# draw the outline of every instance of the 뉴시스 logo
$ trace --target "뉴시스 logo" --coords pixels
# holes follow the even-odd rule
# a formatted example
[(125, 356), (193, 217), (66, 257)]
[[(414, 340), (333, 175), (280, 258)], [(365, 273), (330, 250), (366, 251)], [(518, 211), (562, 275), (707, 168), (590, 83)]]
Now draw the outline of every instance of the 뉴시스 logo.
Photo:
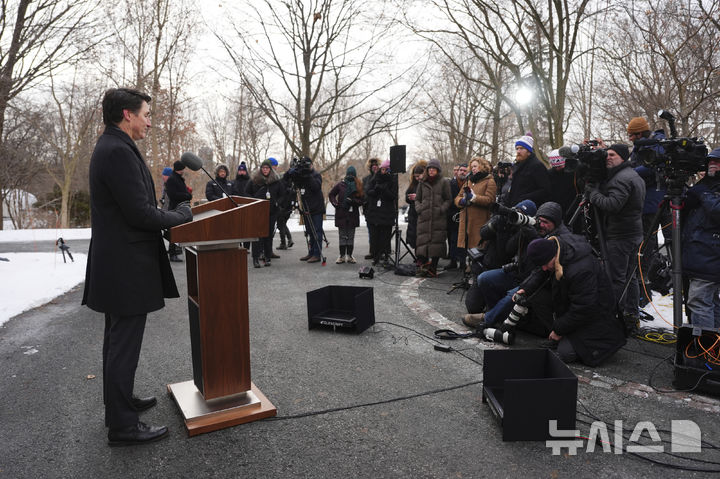
[[(546, 441), (546, 446), (552, 449), (552, 455), (560, 455), (566, 448), (568, 455), (576, 455), (578, 450), (585, 446), (588, 453), (594, 452), (596, 447), (599, 443), (604, 453), (622, 454), (623, 452), (636, 453), (661, 453), (665, 451), (665, 446), (654, 424), (649, 421), (637, 422), (628, 441), (628, 445), (624, 448), (623, 421), (619, 420), (614, 421), (612, 441), (606, 422), (596, 421), (591, 424), (589, 433), (587, 438), (582, 437), (579, 430), (557, 430), (557, 420), (549, 420), (549, 433), (552, 439)], [(701, 430), (695, 422), (690, 420), (671, 420), (671, 433), (670, 448), (672, 453), (701, 453)], [(639, 441), (642, 436), (645, 431), (653, 444), (640, 444)]]

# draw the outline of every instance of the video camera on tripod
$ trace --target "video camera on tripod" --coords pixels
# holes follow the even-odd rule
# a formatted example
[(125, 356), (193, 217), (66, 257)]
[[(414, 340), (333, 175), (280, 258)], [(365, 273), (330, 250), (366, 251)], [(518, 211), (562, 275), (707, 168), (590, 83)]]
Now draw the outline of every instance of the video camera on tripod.
[(298, 180), (308, 177), (312, 174), (313, 167), (312, 166), (312, 160), (308, 157), (300, 158), (294, 158), (291, 160), (290, 167), (287, 172), (288, 177), (293, 181), (293, 187), (296, 187)]
[(677, 137), (677, 133), (674, 116), (666, 110), (660, 110), (659, 117), (667, 121), (671, 132), (671, 139), (641, 139), (634, 142), (638, 157), (644, 165), (655, 169), (668, 181), (679, 180), (683, 184), (691, 176), (707, 168), (707, 148), (702, 138), (692, 137)]
[(589, 183), (600, 183), (605, 180), (607, 173), (606, 163), (607, 155), (607, 149), (598, 148), (599, 144), (598, 140), (589, 140), (584, 144), (576, 144), (569, 146), (564, 146), (559, 149), (560, 156), (578, 161), (575, 170), (577, 179)]

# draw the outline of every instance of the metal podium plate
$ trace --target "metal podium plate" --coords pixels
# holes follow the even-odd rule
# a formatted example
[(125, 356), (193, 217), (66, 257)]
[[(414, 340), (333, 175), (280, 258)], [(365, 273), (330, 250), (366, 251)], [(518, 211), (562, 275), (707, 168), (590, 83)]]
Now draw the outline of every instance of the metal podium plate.
[(167, 387), (174, 397), (186, 421), (192, 421), (193, 419), (211, 417), (214, 415), (220, 415), (237, 410), (260, 407), (261, 401), (252, 390), (219, 398), (209, 400), (205, 400), (195, 385), (193, 380), (172, 384)]

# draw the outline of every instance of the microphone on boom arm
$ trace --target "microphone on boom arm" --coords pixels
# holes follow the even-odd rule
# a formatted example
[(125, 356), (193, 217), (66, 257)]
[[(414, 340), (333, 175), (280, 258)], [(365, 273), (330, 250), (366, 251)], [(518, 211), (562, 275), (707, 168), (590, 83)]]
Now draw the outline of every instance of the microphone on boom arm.
[[(193, 171), (197, 171), (202, 169), (208, 176), (211, 180), (215, 181), (213, 177), (207, 172), (203, 166), (203, 161), (198, 156), (191, 152), (184, 152), (181, 156), (180, 161), (188, 168)], [(215, 182), (220, 188), (223, 192), (232, 202), (237, 208), (239, 205), (225, 189), (221, 184)]]

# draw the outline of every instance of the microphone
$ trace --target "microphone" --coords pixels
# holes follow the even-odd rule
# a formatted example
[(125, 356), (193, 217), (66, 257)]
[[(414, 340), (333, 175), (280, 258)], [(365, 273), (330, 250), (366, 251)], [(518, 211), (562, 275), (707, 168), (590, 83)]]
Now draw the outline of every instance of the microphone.
[(198, 156), (191, 152), (186, 152), (181, 155), (180, 161), (187, 167), (193, 171), (197, 171), (202, 168), (203, 162)]
[(577, 153), (579, 150), (576, 145), (571, 145), (573, 146), (561, 146), (558, 151), (560, 156), (564, 158), (575, 158)]
[(185, 166), (193, 171), (197, 171), (201, 169), (205, 172), (210, 179), (216, 184), (231, 201), (236, 207), (239, 207), (238, 203), (234, 200), (231, 196), (220, 183), (216, 182), (214, 178), (204, 169), (202, 159), (193, 153), (188, 151), (183, 153), (180, 160)]

